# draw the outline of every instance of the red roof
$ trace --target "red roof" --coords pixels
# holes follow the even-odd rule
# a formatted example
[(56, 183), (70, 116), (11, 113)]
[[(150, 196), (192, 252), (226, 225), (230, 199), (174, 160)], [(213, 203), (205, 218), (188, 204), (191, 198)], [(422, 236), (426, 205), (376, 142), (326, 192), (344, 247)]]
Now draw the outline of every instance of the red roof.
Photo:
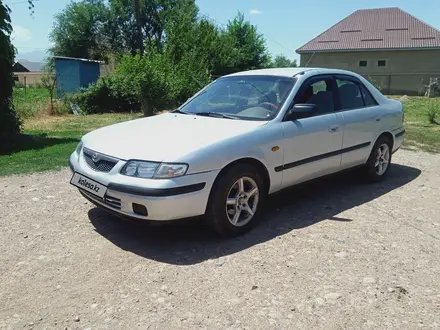
[(297, 51), (298, 53), (320, 51), (364, 50), (374, 50), (424, 48), (440, 48), (440, 32), (434, 28), (404, 11), (399, 8), (381, 8), (377, 9), (358, 10), (324, 32), (301, 47)]

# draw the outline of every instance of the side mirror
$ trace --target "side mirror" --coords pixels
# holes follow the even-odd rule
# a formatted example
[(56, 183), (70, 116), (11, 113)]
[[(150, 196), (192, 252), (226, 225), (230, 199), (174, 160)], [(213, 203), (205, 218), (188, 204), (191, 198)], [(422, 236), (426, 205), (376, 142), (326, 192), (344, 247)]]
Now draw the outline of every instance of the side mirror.
[(295, 104), (292, 109), (289, 110), (287, 118), (289, 120), (293, 120), (310, 117), (316, 114), (317, 112), (317, 106), (314, 104)]

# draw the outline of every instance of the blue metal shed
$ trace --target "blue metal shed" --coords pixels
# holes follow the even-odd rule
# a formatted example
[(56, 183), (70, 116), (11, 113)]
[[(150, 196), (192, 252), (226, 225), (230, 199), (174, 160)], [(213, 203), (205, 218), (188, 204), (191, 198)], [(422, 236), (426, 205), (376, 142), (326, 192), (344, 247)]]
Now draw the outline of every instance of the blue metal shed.
[(55, 57), (55, 68), (57, 80), (56, 87), (57, 85), (57, 97), (60, 98), (67, 93), (75, 93), (82, 87), (86, 87), (92, 83), (97, 81), (100, 75), (100, 62), (86, 59), (56, 56)]

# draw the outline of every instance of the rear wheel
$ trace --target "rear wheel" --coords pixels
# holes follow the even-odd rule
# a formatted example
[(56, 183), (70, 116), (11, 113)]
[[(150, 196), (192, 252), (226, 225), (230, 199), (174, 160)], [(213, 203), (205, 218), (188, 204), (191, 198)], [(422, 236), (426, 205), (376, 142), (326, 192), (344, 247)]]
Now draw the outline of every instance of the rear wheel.
[(218, 233), (225, 236), (233, 236), (244, 233), (252, 228), (258, 219), (261, 210), (265, 195), (263, 179), (255, 168), (246, 164), (238, 164), (230, 169), (216, 181), (211, 194), (206, 216), (214, 230)]
[(377, 182), (382, 180), (387, 174), (389, 170), (391, 164), (392, 152), (392, 142), (389, 138), (385, 136), (381, 136), (376, 142), (372, 150), (369, 158), (366, 164), (365, 170), (367, 178), (370, 182)]

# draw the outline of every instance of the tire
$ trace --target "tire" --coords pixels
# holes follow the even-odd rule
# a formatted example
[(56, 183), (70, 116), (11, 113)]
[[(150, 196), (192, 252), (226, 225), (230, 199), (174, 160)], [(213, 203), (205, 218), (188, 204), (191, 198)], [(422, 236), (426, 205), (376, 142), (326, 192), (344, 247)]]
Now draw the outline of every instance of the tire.
[[(386, 177), (391, 165), (392, 153), (392, 142), (389, 137), (384, 136), (380, 136), (373, 147), (370, 155), (365, 166), (365, 172), (366, 178), (368, 182), (377, 182), (381, 181)], [(379, 149), (381, 154), (382, 156), (379, 155)]]
[[(233, 237), (249, 231), (257, 222), (262, 210), (266, 193), (264, 180), (259, 172), (252, 166), (245, 164), (238, 164), (232, 167), (220, 177), (216, 181), (212, 189), (206, 213), (206, 217), (214, 231), (222, 236)], [(242, 197), (239, 194), (240, 182), (243, 182)], [(254, 216), (248, 211), (250, 209)], [(226, 203), (229, 198), (229, 204)], [(235, 200), (235, 204), (231, 203)], [(232, 223), (236, 220), (236, 224)], [(253, 194), (248, 193), (253, 192)], [(247, 205), (248, 207), (242, 205)]]

